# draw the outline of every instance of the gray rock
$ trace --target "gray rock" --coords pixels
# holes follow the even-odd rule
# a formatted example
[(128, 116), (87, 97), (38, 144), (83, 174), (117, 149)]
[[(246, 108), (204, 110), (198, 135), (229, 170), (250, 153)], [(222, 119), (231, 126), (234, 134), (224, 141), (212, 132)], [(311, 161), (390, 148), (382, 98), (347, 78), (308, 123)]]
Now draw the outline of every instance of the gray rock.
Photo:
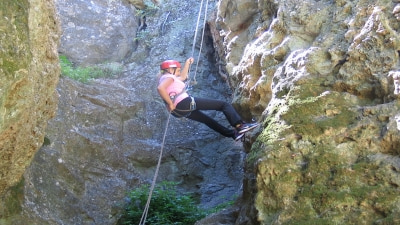
[(131, 5), (124, 1), (113, 1), (101, 0), (87, 1), (79, 0), (75, 1), (59, 0), (56, 3), (62, 26), (63, 32), (59, 52), (67, 56), (70, 60), (78, 65), (87, 65), (121, 61), (131, 54), (138, 26), (138, 20), (135, 13), (135, 8)]

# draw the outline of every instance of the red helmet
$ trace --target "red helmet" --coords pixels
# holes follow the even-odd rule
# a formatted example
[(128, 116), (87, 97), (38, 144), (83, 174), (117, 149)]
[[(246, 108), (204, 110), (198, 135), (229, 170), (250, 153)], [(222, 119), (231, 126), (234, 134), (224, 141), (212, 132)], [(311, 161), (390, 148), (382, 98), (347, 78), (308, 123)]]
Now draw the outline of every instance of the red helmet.
[(181, 64), (178, 61), (174, 60), (167, 60), (163, 62), (162, 62), (160, 66), (161, 70), (164, 70), (170, 68), (181, 68)]

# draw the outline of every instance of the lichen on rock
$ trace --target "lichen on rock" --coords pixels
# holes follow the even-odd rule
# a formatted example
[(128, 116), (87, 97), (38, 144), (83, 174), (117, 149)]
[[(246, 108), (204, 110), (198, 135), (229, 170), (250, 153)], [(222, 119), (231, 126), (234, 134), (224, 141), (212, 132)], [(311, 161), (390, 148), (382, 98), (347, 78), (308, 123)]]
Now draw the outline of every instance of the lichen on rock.
[(49, 1), (23, 0), (22, 1), (4, 0), (0, 7), (2, 36), (0, 34), (0, 63), (1, 67), (0, 88), (0, 156), (1, 160), (0, 165), (0, 195), (4, 194), (7, 189), (20, 181), (23, 173), (31, 161), (35, 153), (42, 145), (48, 120), (54, 116), (57, 103), (57, 96), (55, 90), (59, 74), (58, 54), (57, 52), (60, 29), (53, 2)]
[[(219, 31), (212, 34), (223, 34), (222, 38), (215, 35), (214, 40), (220, 40), (217, 49), (226, 49), (227, 54), (219, 56), (224, 59), (231, 83), (235, 91), (234, 100), (237, 107), (262, 121), (263, 127), (247, 147), (247, 176), (257, 180), (245, 180), (245, 192), (255, 192), (254, 196), (248, 195), (242, 208), (242, 224), (317, 224), (332, 223), (336, 224), (367, 223), (399, 223), (398, 176), (398, 156), (399, 142), (398, 115), (399, 107), (396, 74), (398, 70), (399, 46), (398, 3), (383, 1), (301, 1), (259, 1), (258, 12), (243, 30), (234, 29), (233, 24), (241, 24), (237, 20), (245, 17), (237, 16), (233, 21), (224, 6), (239, 4), (228, 0), (221, 2), (217, 20)], [(250, 212), (255, 213), (255, 218), (244, 217)]]

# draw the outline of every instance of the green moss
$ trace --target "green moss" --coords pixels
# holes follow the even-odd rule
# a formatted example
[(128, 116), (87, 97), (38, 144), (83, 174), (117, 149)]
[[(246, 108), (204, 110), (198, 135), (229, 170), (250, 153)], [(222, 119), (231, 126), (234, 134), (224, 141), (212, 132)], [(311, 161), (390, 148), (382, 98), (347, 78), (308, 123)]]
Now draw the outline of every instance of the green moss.
[(375, 221), (384, 219), (386, 221), (398, 221), (399, 217), (397, 217), (398, 193), (397, 187), (389, 184), (385, 185), (385, 174), (377, 166), (367, 162), (360, 162), (351, 167), (340, 161), (340, 155), (335, 156), (332, 152), (320, 152), (309, 163), (308, 167), (302, 171), (303, 175), (298, 178), (299, 191), (293, 199), (296, 199), (291, 206), (292, 210), (283, 212), (291, 219), (286, 220), (285, 224), (306, 224), (307, 220), (311, 224), (325, 224), (324, 221), (332, 221), (326, 224), (354, 224), (361, 220), (369, 224)]
[(356, 119), (357, 113), (351, 108), (351, 104), (340, 93), (332, 92), (321, 93), (322, 89), (311, 86), (300, 89), (295, 88), (287, 93), (284, 99), (276, 100), (272, 107), (271, 114), (265, 119), (264, 124), (265, 130), (257, 137), (257, 143), (253, 147), (248, 159), (252, 161), (256, 160), (266, 154), (266, 149), (279, 149), (281, 144), (284, 144), (284, 140), (287, 135), (294, 134), (316, 138), (325, 135), (325, 131), (331, 129), (336, 130), (351, 125)]
[(278, 102), (273, 108), (272, 113), (266, 117), (263, 123), (264, 130), (262, 132), (258, 137), (255, 143), (253, 143), (251, 150), (247, 158), (248, 162), (252, 164), (264, 156), (265, 156), (269, 149), (274, 149), (278, 148), (274, 145), (279, 145), (280, 139), (286, 133), (284, 132), (289, 130), (290, 126), (286, 124), (279, 118), (281, 113), (285, 110), (286, 106)]
[(306, 217), (306, 218), (301, 219), (295, 218), (297, 219), (286, 221), (288, 222), (284, 224), (291, 225), (328, 225), (332, 225), (336, 224), (340, 225), (343, 223), (334, 223), (331, 218), (310, 218)]
[[(398, 211), (399, 199), (397, 186), (392, 184), (389, 174), (390, 166), (387, 166), (369, 162), (367, 159), (359, 158), (357, 163), (351, 164), (346, 156), (334, 146), (325, 146), (324, 141), (308, 146), (312, 148), (299, 154), (288, 147), (283, 140), (268, 144), (258, 141), (256, 146), (258, 154), (263, 153), (262, 161), (257, 160), (259, 191), (256, 204), (264, 217), (263, 220), (266, 224), (271, 223), (279, 217), (279, 221), (283, 224), (354, 224), (361, 220), (369, 224), (379, 221), (388, 224), (399, 221)], [(299, 155), (291, 156), (292, 152)]]
[(51, 143), (50, 139), (46, 136), (45, 135), (44, 140), (42, 146), (47, 146), (51, 144)]
[(27, 68), (31, 57), (29, 46), (28, 10), (25, 6), (29, 5), (28, 0), (4, 0), (0, 5), (0, 14), (2, 17), (2, 29), (7, 30), (7, 35), (0, 35), (0, 44), (1, 48), (0, 50), (1, 66), (7, 79), (15, 79), (15, 72), (22, 68)]
[[(343, 98), (334, 99), (327, 97), (317, 96), (319, 97), (308, 97), (304, 99), (300, 99), (295, 96), (288, 101), (288, 111), (281, 117), (292, 126), (292, 132), (299, 134), (305, 134), (316, 137), (322, 134), (325, 130), (330, 128), (337, 129), (341, 127), (347, 127), (355, 121), (356, 117), (356, 113), (351, 110)], [(326, 110), (330, 107), (335, 107), (337, 110), (337, 114), (329, 115)]]
[(10, 188), (6, 193), (1, 201), (3, 202), (4, 206), (4, 208), (0, 207), (1, 210), (0, 215), (2, 215), (5, 220), (10, 217), (20, 214), (22, 210), (21, 206), (23, 202), (24, 179), (22, 179), (18, 184)]
[[(328, 92), (323, 94), (313, 93), (308, 91), (296, 90), (283, 97), (264, 121), (265, 130), (260, 134), (253, 146), (248, 158), (253, 167), (257, 167), (257, 187), (259, 191), (255, 202), (261, 221), (266, 224), (276, 223), (285, 224), (357, 224), (361, 221), (365, 224), (398, 224), (400, 220), (400, 198), (397, 183), (393, 181), (393, 167), (380, 161), (372, 162), (365, 155), (369, 152), (360, 152), (355, 140), (345, 144), (346, 149), (340, 149), (333, 138), (327, 134), (331, 129), (337, 131), (349, 128), (357, 119), (358, 113), (352, 107), (356, 102), (350, 102), (353, 98), (349, 95), (336, 92)], [(299, 140), (290, 139), (294, 133), (303, 137)]]
[(103, 64), (105, 65), (88, 66), (84, 67), (78, 66), (74, 66), (65, 55), (60, 55), (59, 57), (61, 70), (61, 74), (70, 78), (79, 81), (83, 83), (87, 83), (88, 82), (92, 79), (117, 76), (122, 71), (122, 67), (118, 66), (109, 65)]

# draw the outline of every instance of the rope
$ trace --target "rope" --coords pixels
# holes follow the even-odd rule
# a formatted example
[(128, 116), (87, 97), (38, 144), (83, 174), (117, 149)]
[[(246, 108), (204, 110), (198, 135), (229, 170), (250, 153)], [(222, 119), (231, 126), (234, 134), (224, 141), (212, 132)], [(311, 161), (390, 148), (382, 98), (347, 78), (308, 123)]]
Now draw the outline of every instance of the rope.
[[(200, 58), (202, 50), (203, 43), (204, 39), (206, 20), (207, 16), (208, 4), (208, 0), (207, 0), (205, 8), (203, 24), (203, 28), (202, 35), (201, 39), (199, 52), (198, 55), (198, 59), (201, 59)], [(194, 77), (193, 80), (194, 80), (193, 83), (196, 84), (197, 84), (196, 78), (198, 65), (199, 65), (199, 61), (200, 60), (197, 60), (196, 64)], [(200, 16), (200, 13), (199, 14)]]
[[(207, 16), (208, 6), (208, 2), (209, 0), (206, 1), (206, 2), (204, 14), (203, 27), (202, 35), (199, 52), (197, 60), (195, 69), (195, 73), (193, 77), (193, 81), (192, 82), (189, 73), (190, 69), (190, 65), (188, 73), (189, 79), (187, 82), (187, 89), (188, 89), (191, 83), (196, 84), (197, 84), (196, 78), (198, 65), (199, 65), (199, 60), (201, 53), (203, 45), (204, 36), (205, 32), (205, 27)], [(197, 36), (199, 26), (201, 15), (203, 8), (203, 4), (204, 0), (201, 1), (200, 9), (197, 20), (194, 38), (193, 40), (191, 56), (194, 57), (194, 53)]]
[(146, 203), (145, 208), (142, 215), (139, 225), (145, 225), (145, 222), (147, 218), (149, 208), (152, 195), (155, 186), (161, 163), (166, 136), (170, 119), (171, 115), (170, 112), (167, 121), (166, 126), (163, 137), (160, 153), (157, 166), (156, 169), (155, 174), (153, 178), (152, 184), (150, 188), (149, 195)]
[[(149, 191), (149, 195), (140, 221), (138, 225), (145, 225), (151, 200), (152, 194), (154, 190), (161, 163), (166, 136), (170, 119), (171, 115), (171, 113), (169, 113), (163, 137), (160, 153), (155, 173), (153, 179), (152, 184)], [(198, 30), (199, 25), (202, 11), (203, 5), (204, 0), (201, 1), (200, 10), (198, 16), (193, 43), (191, 56), (193, 57), (194, 55), (195, 44), (196, 42)], [(207, 11), (208, 7), (208, 0), (207, 1), (205, 8), (203, 27), (203, 29), (200, 47), (198, 58), (199, 59), (201, 54), (204, 37)], [(195, 82), (196, 82), (195, 77), (196, 79), (197, 70), (199, 61), (198, 59), (197, 61), (195, 70), (194, 81)], [(187, 83), (187, 84), (190, 83), (190, 77)], [(190, 64), (188, 74), (189, 75), (190, 68)], [(169, 12), (167, 16), (168, 18), (169, 14)]]
[(192, 50), (191, 55), (193, 58), (194, 54), (195, 44), (196, 42), (198, 30), (201, 14), (203, 6), (203, 4), (204, 0), (201, 1), (200, 9), (197, 20), (195, 32), (194, 38), (192, 46)]

